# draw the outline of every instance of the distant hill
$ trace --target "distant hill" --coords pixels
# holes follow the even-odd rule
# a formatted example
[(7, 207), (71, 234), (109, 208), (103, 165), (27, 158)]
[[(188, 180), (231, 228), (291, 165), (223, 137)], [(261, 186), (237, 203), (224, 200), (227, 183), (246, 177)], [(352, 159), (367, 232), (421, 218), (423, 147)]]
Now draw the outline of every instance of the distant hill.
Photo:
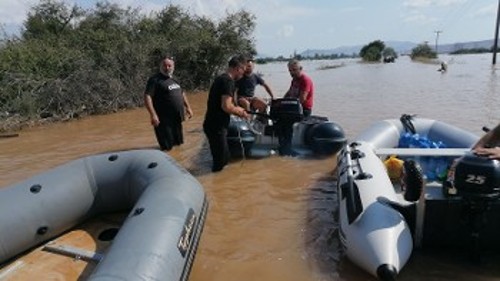
[[(317, 54), (320, 55), (324, 55), (341, 54), (350, 55), (354, 54), (358, 55), (360, 50), (365, 45), (357, 45), (353, 46), (343, 46), (332, 49), (309, 49), (299, 54), (304, 57), (313, 57)], [(464, 42), (449, 44), (438, 45), (438, 53), (449, 53), (461, 49), (484, 48), (492, 48), (494, 39), (490, 40), (476, 41), (468, 42)], [(418, 43), (403, 41), (384, 41), (385, 45), (392, 48), (399, 54), (407, 54), (411, 53), (411, 50), (418, 45)], [(434, 44), (428, 44), (430, 45), (434, 48)]]
[(438, 48), (438, 53), (448, 53), (456, 51), (460, 49), (465, 49), (484, 48), (489, 49), (493, 47), (494, 42), (493, 38), (492, 40), (487, 40), (468, 42), (463, 42), (451, 44), (439, 45)]

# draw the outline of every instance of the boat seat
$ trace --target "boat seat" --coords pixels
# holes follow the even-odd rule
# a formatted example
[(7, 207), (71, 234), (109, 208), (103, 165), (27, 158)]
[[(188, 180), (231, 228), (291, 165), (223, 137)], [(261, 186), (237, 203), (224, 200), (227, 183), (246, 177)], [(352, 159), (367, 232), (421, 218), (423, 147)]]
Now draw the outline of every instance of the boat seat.
[(379, 156), (387, 156), (391, 155), (406, 156), (434, 156), (438, 157), (443, 156), (456, 157), (463, 156), (466, 152), (470, 151), (470, 148), (380, 148), (375, 150), (375, 153)]

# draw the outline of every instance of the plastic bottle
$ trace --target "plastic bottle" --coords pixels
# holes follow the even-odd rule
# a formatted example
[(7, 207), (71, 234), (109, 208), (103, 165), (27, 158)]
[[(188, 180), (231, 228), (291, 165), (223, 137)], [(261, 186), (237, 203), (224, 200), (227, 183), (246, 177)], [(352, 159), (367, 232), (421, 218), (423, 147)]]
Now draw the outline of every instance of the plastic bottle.
[(446, 157), (439, 157), (437, 160), (436, 171), (435, 171), (437, 179), (437, 180), (441, 181), (445, 181), (446, 180), (448, 171), (450, 166), (450, 162), (448, 158)]

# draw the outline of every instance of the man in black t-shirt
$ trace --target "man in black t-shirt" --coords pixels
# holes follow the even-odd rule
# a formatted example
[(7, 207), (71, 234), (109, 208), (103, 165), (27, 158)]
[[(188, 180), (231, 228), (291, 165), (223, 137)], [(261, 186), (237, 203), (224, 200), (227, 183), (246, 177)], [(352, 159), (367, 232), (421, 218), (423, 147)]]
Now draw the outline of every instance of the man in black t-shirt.
[(183, 144), (183, 132), (182, 123), (187, 115), (188, 119), (192, 117), (193, 113), (186, 97), (178, 82), (172, 77), (175, 66), (174, 61), (169, 58), (165, 58), (160, 65), (160, 72), (149, 78), (146, 87), (144, 94), (144, 103), (150, 115), (151, 123), (154, 127), (155, 135), (161, 150), (171, 150), (173, 146)]
[(227, 139), (227, 130), (230, 120), (230, 114), (236, 115), (247, 120), (249, 116), (244, 108), (235, 105), (235, 86), (234, 82), (242, 77), (247, 59), (244, 55), (239, 55), (231, 58), (228, 63), (228, 67), (227, 71), (216, 78), (212, 84), (208, 95), (207, 108), (203, 128), (209, 142), (210, 149), (213, 159), (212, 172), (221, 171), (228, 162), (230, 157)]

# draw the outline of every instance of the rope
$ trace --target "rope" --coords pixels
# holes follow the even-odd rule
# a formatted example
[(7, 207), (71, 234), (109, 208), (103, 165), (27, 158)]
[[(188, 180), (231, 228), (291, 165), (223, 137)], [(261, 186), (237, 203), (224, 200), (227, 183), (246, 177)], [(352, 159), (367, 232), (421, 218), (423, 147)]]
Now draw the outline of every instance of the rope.
[(246, 159), (246, 155), (243, 142), (241, 134), (241, 131), (239, 126), (237, 126), (238, 136), (239, 141), (241, 150), (242, 152), (242, 157), (241, 166), (243, 166), (243, 163)]
[(416, 132), (416, 130), (412, 121), (415, 115), (413, 115), (403, 114), (400, 118), (400, 120), (406, 132), (411, 132), (409, 133), (415, 134)]

